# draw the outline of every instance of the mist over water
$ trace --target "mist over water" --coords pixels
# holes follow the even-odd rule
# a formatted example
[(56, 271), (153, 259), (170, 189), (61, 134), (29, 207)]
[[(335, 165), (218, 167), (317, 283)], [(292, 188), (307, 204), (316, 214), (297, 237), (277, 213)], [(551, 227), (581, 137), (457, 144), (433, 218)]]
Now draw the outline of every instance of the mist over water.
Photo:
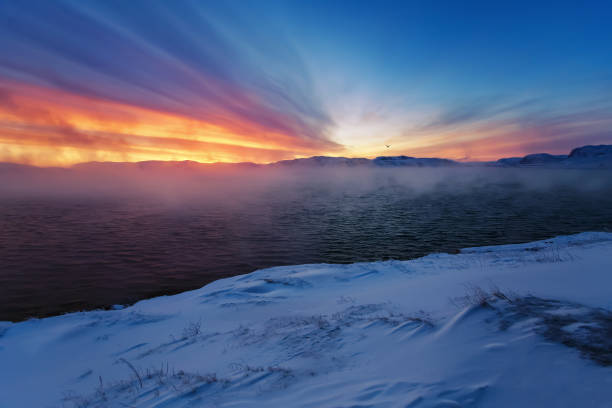
[(612, 175), (609, 171), (483, 168), (411, 168), (389, 169), (355, 168), (292, 169), (215, 167), (205, 169), (176, 166), (143, 168), (132, 165), (100, 165), (68, 170), (3, 169), (0, 173), (0, 320), (14, 320), (128, 303), (153, 296), (198, 288), (214, 280), (272, 266), (311, 263), (341, 263), (414, 258), (434, 252), (454, 252), (464, 247), (524, 242), (583, 231), (612, 229)]

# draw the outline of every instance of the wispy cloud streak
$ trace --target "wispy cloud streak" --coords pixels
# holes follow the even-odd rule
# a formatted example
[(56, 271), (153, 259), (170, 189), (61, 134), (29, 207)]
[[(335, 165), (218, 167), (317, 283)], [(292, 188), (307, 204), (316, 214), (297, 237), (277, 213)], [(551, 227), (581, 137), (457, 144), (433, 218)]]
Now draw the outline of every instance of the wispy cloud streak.
[[(34, 85), (101, 101), (110, 101), (196, 120), (224, 128), (229, 139), (234, 133), (246, 138), (254, 134), (264, 143), (268, 134), (284, 134), (290, 147), (307, 145), (320, 150), (332, 150), (339, 147), (328, 139), (328, 130), (333, 124), (314, 92), (310, 77), (298, 54), (280, 37), (257, 41), (256, 30), (239, 18), (218, 7), (204, 7), (200, 2), (134, 2), (28, 1), (3, 3), (0, 21), (0, 77), (14, 82)], [(4, 107), (7, 107), (7, 90), (4, 90)], [(19, 94), (19, 86), (14, 86), (11, 92)]]

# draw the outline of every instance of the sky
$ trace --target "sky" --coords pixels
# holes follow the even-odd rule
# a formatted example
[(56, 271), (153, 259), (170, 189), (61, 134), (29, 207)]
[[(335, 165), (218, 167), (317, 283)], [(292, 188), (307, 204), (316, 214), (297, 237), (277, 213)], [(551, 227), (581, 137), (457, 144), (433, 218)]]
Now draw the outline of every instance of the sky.
[(612, 2), (372, 1), (284, 1), (262, 0), (199, 1), (119, 0), (0, 0), (0, 161), (49, 166), (69, 166), (76, 163), (94, 161), (191, 160), (203, 162), (266, 162), (317, 155), (368, 157), (403, 154), (420, 157), (442, 157), (465, 161), (492, 160), (538, 152), (565, 153), (579, 145), (612, 143)]

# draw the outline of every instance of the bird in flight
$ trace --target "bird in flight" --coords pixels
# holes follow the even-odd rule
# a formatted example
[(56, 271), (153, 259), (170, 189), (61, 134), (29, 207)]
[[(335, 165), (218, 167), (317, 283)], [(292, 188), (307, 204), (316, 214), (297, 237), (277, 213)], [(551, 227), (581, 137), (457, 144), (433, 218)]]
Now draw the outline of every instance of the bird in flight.
[(388, 148), (390, 148), (391, 145), (386, 145), (388, 144), (384, 145)]

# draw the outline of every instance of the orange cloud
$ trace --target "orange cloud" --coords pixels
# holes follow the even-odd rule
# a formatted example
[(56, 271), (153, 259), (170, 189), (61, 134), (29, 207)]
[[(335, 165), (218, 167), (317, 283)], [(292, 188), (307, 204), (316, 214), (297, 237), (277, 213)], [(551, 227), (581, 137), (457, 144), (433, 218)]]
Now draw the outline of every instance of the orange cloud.
[(253, 122), (238, 122), (233, 118), (212, 123), (172, 113), (158, 111), (101, 99), (86, 97), (52, 89), (11, 82), (0, 82), (0, 161), (10, 161), (41, 165), (68, 166), (76, 163), (94, 160), (117, 161), (164, 160), (193, 160), (203, 162), (227, 161), (236, 162), (243, 161), (266, 162), (320, 153), (337, 148), (332, 142), (298, 137), (272, 130)]

